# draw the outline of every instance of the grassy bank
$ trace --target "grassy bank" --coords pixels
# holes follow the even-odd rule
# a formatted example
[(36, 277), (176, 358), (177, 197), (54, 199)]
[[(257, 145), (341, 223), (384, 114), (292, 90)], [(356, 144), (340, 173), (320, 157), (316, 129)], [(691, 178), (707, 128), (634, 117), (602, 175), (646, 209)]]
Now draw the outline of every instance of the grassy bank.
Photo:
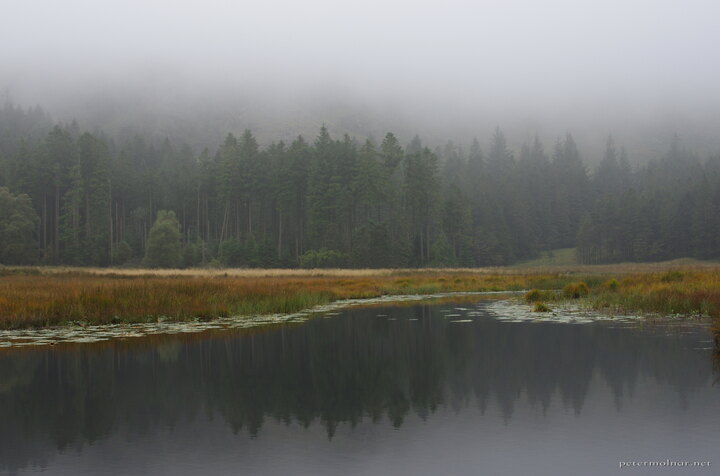
[(599, 274), (567, 284), (557, 293), (534, 290), (526, 294), (525, 298), (529, 303), (536, 304), (535, 308), (540, 312), (552, 309), (552, 302), (576, 299), (582, 304), (591, 308), (619, 314), (636, 313), (647, 313), (687, 317), (698, 316), (720, 318), (720, 271), (712, 269), (676, 269), (663, 272), (654, 272), (622, 274)]
[[(145, 322), (160, 319), (180, 320), (205, 319), (228, 316), (294, 312), (340, 299), (373, 297), (389, 295), (469, 291), (511, 291), (536, 288), (538, 292), (531, 302), (539, 302), (550, 308), (554, 300), (580, 298), (585, 305), (614, 312), (647, 312), (670, 314), (720, 316), (720, 267), (712, 265), (678, 267), (654, 264), (569, 268), (565, 269), (519, 268), (394, 270), (136, 270), (51, 268), (0, 268), (0, 328), (36, 327), (72, 323)], [(543, 292), (565, 288), (565, 293)]]
[(98, 273), (93, 270), (15, 269), (4, 271), (0, 277), (0, 328), (11, 328), (82, 323), (144, 322), (162, 318), (174, 320), (205, 319), (227, 316), (294, 312), (340, 299), (376, 297), (386, 295), (435, 293), (457, 291), (490, 291), (519, 290), (534, 287), (549, 289), (562, 285), (567, 279), (553, 274), (484, 274), (461, 271), (417, 270), (413, 272), (380, 270), (376, 272), (334, 271), (324, 274), (310, 273), (284, 275), (277, 273), (261, 276), (254, 274), (245, 276), (238, 272), (207, 274), (202, 270), (198, 275), (145, 272), (136, 274), (117, 272)]

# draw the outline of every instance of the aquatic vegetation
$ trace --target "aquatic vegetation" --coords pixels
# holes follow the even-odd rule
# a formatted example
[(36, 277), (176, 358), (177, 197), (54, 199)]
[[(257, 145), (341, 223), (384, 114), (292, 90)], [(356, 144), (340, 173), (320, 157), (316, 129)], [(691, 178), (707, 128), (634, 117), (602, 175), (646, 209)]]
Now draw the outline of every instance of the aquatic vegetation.
[(561, 297), (555, 291), (551, 290), (538, 290), (537, 288), (533, 288), (524, 295), (525, 301), (531, 304), (541, 302), (556, 301)]
[(525, 303), (510, 299), (500, 299), (482, 304), (482, 308), (488, 312), (497, 320), (505, 322), (547, 322), (578, 325), (589, 324), (602, 321), (611, 321), (626, 324), (631, 323), (636, 324), (642, 316), (625, 315), (616, 317), (604, 311), (587, 308), (579, 300), (569, 300), (557, 302), (548, 312), (535, 312)]
[(546, 305), (545, 303), (541, 302), (537, 301), (539, 302), (535, 302), (533, 308), (533, 312), (539, 312), (543, 313), (547, 312), (551, 312), (551, 308)]
[(563, 293), (565, 297), (574, 299), (578, 299), (582, 297), (585, 297), (589, 294), (590, 290), (589, 286), (584, 282), (575, 282), (567, 284), (563, 289)]
[(587, 297), (588, 305), (598, 309), (608, 309), (620, 312), (637, 311), (680, 316), (707, 316), (720, 318), (720, 273), (716, 271), (688, 271), (684, 272), (673, 271), (665, 273), (655, 273), (633, 274), (623, 277), (614, 288), (604, 286), (595, 290)]
[(529, 304), (565, 301), (575, 301), (584, 308), (600, 310), (614, 314), (630, 314), (645, 313), (678, 317), (713, 317), (720, 320), (720, 272), (716, 269), (698, 268), (693, 269), (645, 272), (618, 273), (613, 277), (603, 273), (582, 276), (582, 281), (578, 281), (575, 275), (571, 283), (568, 276), (560, 294), (545, 290), (532, 289), (524, 295), (524, 301)]

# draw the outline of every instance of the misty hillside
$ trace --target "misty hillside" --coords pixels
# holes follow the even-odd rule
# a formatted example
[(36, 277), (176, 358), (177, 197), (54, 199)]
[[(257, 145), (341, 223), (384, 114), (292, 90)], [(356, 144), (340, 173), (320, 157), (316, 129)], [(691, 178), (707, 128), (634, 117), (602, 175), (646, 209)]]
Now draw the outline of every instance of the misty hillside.
[(704, 0), (674, 2), (605, 0), (580, 6), (571, 0), (494, 2), (451, 0), (446, 2), (350, 1), (341, 10), (331, 1), (236, 4), (215, 0), (98, 3), (87, 0), (74, 0), (65, 6), (43, 0), (7, 4), (3, 17), (11, 19), (0, 31), (0, 89), (12, 103), (29, 109), (39, 105), (57, 122), (77, 121), (83, 130), (99, 130), (116, 140), (128, 140), (138, 133), (149, 140), (187, 143), (197, 153), (216, 146), (226, 134), (251, 129), (264, 147), (277, 140), (291, 141), (300, 134), (310, 138), (323, 123), (337, 134), (379, 140), (390, 130), (406, 145), (417, 133), (433, 149), (450, 141), (467, 149), (475, 138), (482, 141), (499, 125), (505, 132), (514, 153), (537, 135), (547, 145), (569, 132), (583, 148), (585, 160), (595, 165), (602, 157), (608, 134), (625, 147), (632, 161), (645, 162), (666, 153), (674, 134), (703, 157), (720, 152), (720, 102), (718, 66), (706, 48), (718, 43), (718, 4)]
[[(500, 111), (489, 113), (481, 103), (476, 109), (459, 110), (447, 105), (403, 104), (399, 101), (377, 104), (349, 94), (316, 93), (280, 99), (265, 96), (269, 93), (251, 94), (240, 88), (217, 97), (215, 92), (172, 93), (167, 90), (125, 90), (120, 87), (112, 91), (79, 91), (48, 100), (52, 108), (29, 97), (23, 102), (28, 107), (42, 107), (54, 121), (69, 123), (75, 121), (85, 130), (101, 130), (114, 140), (125, 141), (139, 135), (158, 144), (165, 140), (188, 145), (198, 154), (205, 148), (213, 149), (229, 132), (237, 134), (246, 129), (253, 130), (262, 146), (280, 140), (291, 141), (299, 135), (310, 137), (324, 124), (340, 135), (347, 134), (360, 140), (379, 140), (390, 129), (406, 144), (418, 134), (430, 148), (443, 147), (450, 141), (467, 149), (475, 138), (480, 140), (498, 126), (507, 132), (510, 149), (517, 153), (524, 143), (538, 136), (548, 144), (570, 132), (583, 146), (585, 160), (594, 167), (603, 156), (607, 136), (611, 135), (625, 147), (634, 162), (644, 163), (665, 153), (675, 134), (702, 156), (720, 152), (720, 108), (697, 117), (660, 107), (651, 112), (616, 111), (606, 116), (594, 116), (594, 111), (581, 108), (560, 113), (551, 107), (543, 114), (520, 114), (509, 117)], [(18, 103), (8, 91), (6, 103)]]

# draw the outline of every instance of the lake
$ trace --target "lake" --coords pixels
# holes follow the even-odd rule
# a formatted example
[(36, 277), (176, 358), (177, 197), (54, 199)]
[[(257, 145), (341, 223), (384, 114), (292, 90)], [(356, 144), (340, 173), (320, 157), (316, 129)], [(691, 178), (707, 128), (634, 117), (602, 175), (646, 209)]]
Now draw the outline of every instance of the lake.
[[(517, 321), (499, 318), (489, 311), (491, 301), (463, 302), (356, 308), (294, 324), (176, 335), (160, 335), (87, 344), (69, 344), (0, 350), (0, 471), (13, 474), (41, 472), (63, 475), (141, 474), (204, 475), (226, 474), (309, 475), (487, 475), (718, 474), (720, 439), (720, 385), (713, 358), (712, 337), (705, 326), (690, 323), (614, 320), (582, 323)], [(711, 463), (709, 468), (621, 466), (622, 462)]]

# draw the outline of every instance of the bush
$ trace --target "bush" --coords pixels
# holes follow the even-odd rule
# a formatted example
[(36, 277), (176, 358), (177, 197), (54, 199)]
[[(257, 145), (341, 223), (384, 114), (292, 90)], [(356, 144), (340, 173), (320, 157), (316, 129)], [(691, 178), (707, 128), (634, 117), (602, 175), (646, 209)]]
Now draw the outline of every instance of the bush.
[(534, 303), (546, 301), (553, 301), (557, 299), (557, 294), (552, 291), (542, 291), (535, 288), (526, 293), (524, 296), (524, 300), (528, 303)]
[(615, 279), (611, 279), (603, 283), (603, 288), (607, 290), (612, 292), (616, 292), (618, 290), (619, 284), (617, 280)]
[(589, 293), (589, 289), (588, 285), (584, 282), (577, 282), (573, 283), (570, 283), (563, 288), (563, 293), (566, 297), (574, 299), (578, 299), (587, 296)]
[(533, 312), (550, 312), (551, 310), (547, 305), (541, 302), (536, 302), (533, 307)]

